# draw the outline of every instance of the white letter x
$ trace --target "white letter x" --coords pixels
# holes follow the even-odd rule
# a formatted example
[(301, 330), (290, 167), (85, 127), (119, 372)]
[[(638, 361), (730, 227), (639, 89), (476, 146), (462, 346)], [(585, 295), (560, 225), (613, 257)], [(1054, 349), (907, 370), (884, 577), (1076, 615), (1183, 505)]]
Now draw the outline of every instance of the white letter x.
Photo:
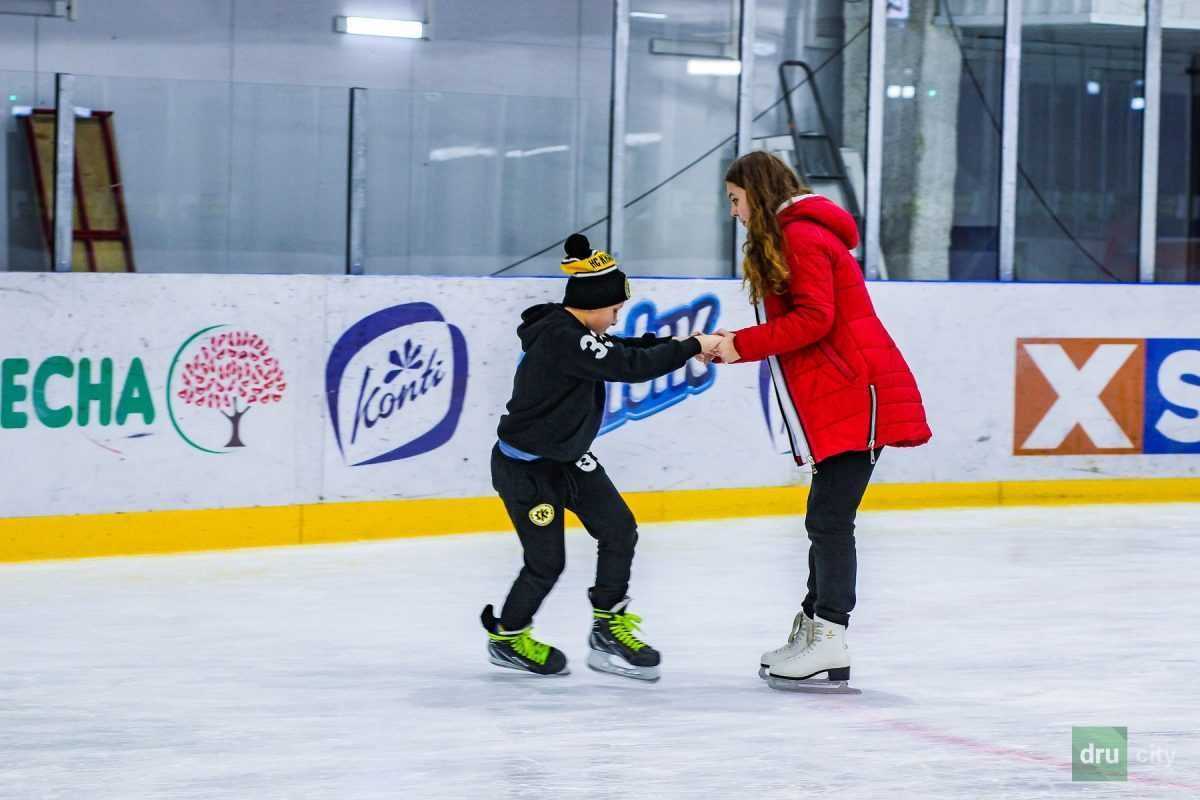
[(1056, 344), (1024, 344), (1025, 349), (1056, 392), (1059, 397), (1021, 447), (1027, 450), (1051, 450), (1060, 446), (1077, 423), (1096, 447), (1102, 449), (1132, 448), (1133, 444), (1101, 401), (1099, 396), (1136, 349), (1134, 344), (1101, 344), (1081, 369), (1077, 369), (1061, 346)]

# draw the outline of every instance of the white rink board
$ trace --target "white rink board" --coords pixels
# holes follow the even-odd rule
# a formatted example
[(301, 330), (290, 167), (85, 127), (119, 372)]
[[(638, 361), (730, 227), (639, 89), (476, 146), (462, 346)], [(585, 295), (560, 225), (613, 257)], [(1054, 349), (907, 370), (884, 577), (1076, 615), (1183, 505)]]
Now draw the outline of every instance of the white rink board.
[[(520, 352), (514, 329), (527, 305), (560, 299), (563, 280), (378, 277), (0, 274), (0, 358), (6, 366), (0, 386), (0, 437), (6, 457), (5, 479), (0, 482), (0, 517), (492, 494), (487, 461)], [(968, 482), (1103, 477), (1188, 477), (1200, 475), (1200, 454), (1014, 456), (1015, 340), (1029, 338), (1200, 339), (1200, 287), (875, 283), (870, 286), (877, 309), (913, 368), (925, 399), (935, 440), (927, 447), (885, 453), (876, 476), (879, 482)], [(776, 485), (808, 480), (773, 441), (763, 409), (758, 364), (689, 368), (653, 386), (629, 387), (627, 402), (609, 404), (625, 421), (602, 435), (592, 449), (626, 492)], [(224, 365), (202, 352), (212, 336), (244, 332), (258, 337), (276, 360), (286, 384), (277, 403), (251, 406), (239, 425), (242, 447), (228, 447), (233, 424), (217, 410), (181, 400), (188, 364)], [(738, 328), (754, 319), (737, 281), (634, 279), (634, 296), (614, 333), (624, 333), (629, 315), (660, 323), (667, 316), (681, 333), (697, 326)], [(80, 360), (89, 359), (94, 380), (105, 357), (113, 359), (112, 413), (147, 408), (136, 386), (123, 386), (133, 359), (140, 359), (155, 418), (132, 412), (122, 423), (98, 424), (99, 403), (90, 403), (88, 425), (78, 424)], [(72, 413), (63, 427), (50, 427), (34, 407)], [(264, 390), (252, 375), (241, 396)]]

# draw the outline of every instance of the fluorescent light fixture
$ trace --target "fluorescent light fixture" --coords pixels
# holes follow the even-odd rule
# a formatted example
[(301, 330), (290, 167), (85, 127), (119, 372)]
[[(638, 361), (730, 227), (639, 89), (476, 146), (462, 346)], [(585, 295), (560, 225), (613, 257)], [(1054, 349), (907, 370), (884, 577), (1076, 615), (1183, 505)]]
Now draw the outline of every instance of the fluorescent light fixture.
[(660, 143), (663, 139), (663, 135), (658, 132), (632, 132), (625, 135), (625, 145), (632, 147), (643, 146)]
[(1144, 111), (1146, 104), (1145, 97), (1133, 97), (1131, 100), (1131, 110), (1136, 111)]
[(916, 92), (915, 86), (910, 85), (906, 85), (902, 87), (901, 95), (905, 99), (914, 99)]
[(687, 60), (687, 73), (691, 75), (735, 76), (740, 74), (741, 64), (739, 60), (731, 59), (719, 59), (693, 58)]
[(497, 152), (494, 148), (474, 146), (451, 146), (453, 147), (437, 148), (430, 151), (429, 160), (433, 162), (439, 162), (467, 158), (482, 157), (486, 158), (496, 156)]
[(738, 57), (737, 49), (728, 43), (689, 39), (670, 39), (659, 37), (652, 37), (650, 41), (650, 54), (655, 55), (664, 55), (703, 59), (734, 59)]
[(656, 12), (632, 11), (628, 15), (632, 18), (659, 20), (664, 20), (668, 18), (668, 14)]
[(568, 152), (571, 148), (567, 145), (557, 145), (535, 148), (528, 150), (513, 149), (505, 152), (505, 158), (523, 158), (555, 153)]
[(74, 7), (78, 0), (10, 0), (0, 4), (4, 8), (0, 11), (0, 15), (24, 16), (34, 18), (40, 17), (59, 18), (67, 18), (74, 22), (77, 18)]
[(756, 57), (769, 57), (775, 55), (778, 49), (774, 42), (761, 40), (756, 40), (753, 45), (753, 52)]
[(378, 36), (398, 38), (419, 39), (424, 38), (424, 22), (412, 20), (400, 20), (347, 16), (336, 16), (335, 21), (335, 31), (350, 34)]
[(886, 94), (888, 98), (897, 99), (901, 97), (901, 86), (897, 85), (888, 85), (886, 89)]
[(1087, 94), (1092, 95), (1099, 95), (1101, 92), (1101, 84), (1097, 81), (1092, 80), (1087, 82), (1086, 87)]

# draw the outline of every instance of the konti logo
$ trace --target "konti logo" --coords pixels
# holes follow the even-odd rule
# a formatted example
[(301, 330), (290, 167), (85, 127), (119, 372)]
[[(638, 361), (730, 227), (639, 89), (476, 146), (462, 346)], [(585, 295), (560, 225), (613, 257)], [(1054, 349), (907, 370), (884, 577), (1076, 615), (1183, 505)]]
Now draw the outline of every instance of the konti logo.
[(438, 309), (427, 303), (416, 302), (385, 308), (358, 321), (336, 341), (326, 365), (326, 393), (335, 439), (347, 464), (354, 466), (383, 463), (426, 453), (443, 445), (453, 436), (463, 409), (468, 374), (467, 345), (460, 328), (445, 321)]
[(1160, 454), (1200, 453), (1200, 339), (1028, 339), (1017, 339), (1015, 397), (1014, 451), (1015, 455)]

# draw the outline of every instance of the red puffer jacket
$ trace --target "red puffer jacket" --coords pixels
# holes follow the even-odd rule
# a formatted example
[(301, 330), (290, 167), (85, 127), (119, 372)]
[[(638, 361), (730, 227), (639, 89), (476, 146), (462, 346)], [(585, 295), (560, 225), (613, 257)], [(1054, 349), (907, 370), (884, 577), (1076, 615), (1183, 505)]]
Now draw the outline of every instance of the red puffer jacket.
[(876, 314), (859, 266), (849, 251), (858, 244), (857, 227), (849, 214), (822, 196), (808, 195), (792, 199), (777, 212), (791, 275), (787, 292), (764, 297), (766, 323), (736, 331), (734, 344), (743, 361), (770, 359), (777, 390), (782, 378), (787, 390), (779, 392), (797, 460), (812, 463), (846, 452), (861, 451), (883, 446), (919, 446), (932, 438), (917, 384), (904, 358)]

